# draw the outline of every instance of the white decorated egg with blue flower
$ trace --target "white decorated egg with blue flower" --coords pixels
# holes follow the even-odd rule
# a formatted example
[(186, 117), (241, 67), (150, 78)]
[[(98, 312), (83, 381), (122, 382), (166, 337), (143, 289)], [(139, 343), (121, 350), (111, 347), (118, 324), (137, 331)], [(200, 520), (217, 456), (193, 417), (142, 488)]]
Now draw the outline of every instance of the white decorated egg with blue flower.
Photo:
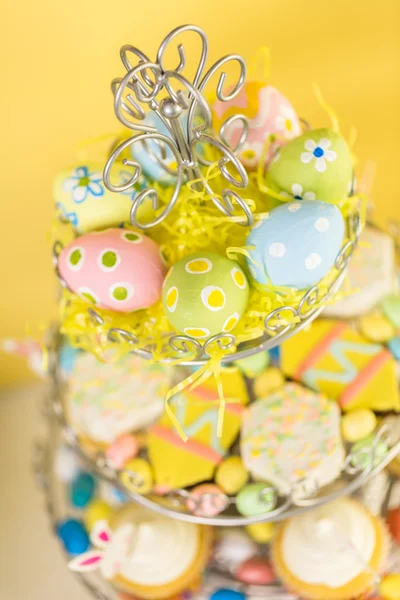
[(297, 201), (284, 204), (272, 210), (266, 219), (257, 223), (252, 229), (246, 241), (246, 246), (254, 247), (250, 250), (251, 260), (247, 259), (248, 269), (253, 279), (260, 284), (289, 287), (297, 289), (306, 289), (318, 283), (331, 269), (341, 248), (344, 234), (344, 221), (340, 210), (334, 205), (324, 202), (308, 200)]
[[(82, 233), (106, 228), (112, 226), (118, 226), (129, 221), (132, 203), (138, 192), (144, 185), (143, 179), (132, 189), (119, 194), (109, 191), (105, 186), (103, 180), (103, 164), (94, 162), (84, 162), (64, 170), (59, 173), (54, 181), (53, 190), (54, 199), (59, 216), (71, 223), (77, 232)], [(115, 175), (115, 182), (122, 183), (128, 181), (132, 174), (122, 168)], [(143, 220), (143, 214), (138, 217)], [(143, 211), (142, 206), (138, 211)]]
[(266, 179), (267, 186), (275, 192), (301, 200), (319, 200), (329, 202), (338, 202), (347, 197), (352, 186), (353, 176), (353, 162), (350, 150), (345, 140), (341, 135), (330, 129), (319, 129), (308, 131), (295, 139), (290, 141), (277, 152), (269, 167)]

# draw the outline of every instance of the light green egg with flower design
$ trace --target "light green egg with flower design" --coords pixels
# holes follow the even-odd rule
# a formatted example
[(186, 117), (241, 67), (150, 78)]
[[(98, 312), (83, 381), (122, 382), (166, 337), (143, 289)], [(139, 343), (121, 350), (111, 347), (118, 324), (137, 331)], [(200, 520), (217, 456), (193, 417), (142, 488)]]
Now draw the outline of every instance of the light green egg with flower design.
[(219, 254), (207, 251), (190, 254), (173, 265), (165, 278), (162, 296), (165, 313), (169, 321), (178, 332), (200, 340), (208, 339), (212, 335), (231, 332), (237, 325), (247, 307), (249, 292), (249, 285), (242, 269), (237, 262)]
[(286, 144), (276, 155), (272, 161), (266, 177), (267, 186), (275, 192), (300, 200), (317, 200), (329, 202), (341, 201), (348, 196), (351, 190), (353, 177), (353, 163), (350, 150), (344, 138), (339, 134), (330, 129), (318, 129), (308, 131), (302, 135)]

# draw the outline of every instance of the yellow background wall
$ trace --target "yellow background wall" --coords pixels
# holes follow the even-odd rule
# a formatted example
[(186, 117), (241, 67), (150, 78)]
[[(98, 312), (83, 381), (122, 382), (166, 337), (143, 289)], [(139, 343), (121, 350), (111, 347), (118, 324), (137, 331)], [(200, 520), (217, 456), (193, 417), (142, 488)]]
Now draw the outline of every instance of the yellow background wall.
[[(361, 162), (371, 158), (377, 163), (377, 176), (373, 194), (380, 220), (400, 216), (398, 193), (400, 174), (399, 158), (400, 100), (400, 0), (223, 0), (79, 0), (18, 0), (3, 6), (0, 52), (2, 62), (1, 117), (1, 138), (0, 299), (0, 336), (23, 336), (26, 323), (44, 320), (54, 313), (55, 286), (46, 234), (50, 227), (52, 215), (51, 183), (56, 171), (74, 161), (76, 145), (80, 140), (118, 129), (108, 82), (122, 72), (118, 51), (123, 43), (132, 43), (153, 56), (159, 42), (171, 28), (184, 23), (195, 23), (205, 28), (210, 40), (210, 60), (229, 52), (237, 52), (249, 59), (260, 45), (268, 45), (272, 51), (272, 83), (292, 100), (299, 114), (318, 126), (327, 120), (314, 98), (310, 82), (317, 81), (326, 98), (337, 109), (344, 134), (354, 125), (359, 133), (356, 149)], [(0, 386), (29, 376), (21, 360), (1, 355)]]

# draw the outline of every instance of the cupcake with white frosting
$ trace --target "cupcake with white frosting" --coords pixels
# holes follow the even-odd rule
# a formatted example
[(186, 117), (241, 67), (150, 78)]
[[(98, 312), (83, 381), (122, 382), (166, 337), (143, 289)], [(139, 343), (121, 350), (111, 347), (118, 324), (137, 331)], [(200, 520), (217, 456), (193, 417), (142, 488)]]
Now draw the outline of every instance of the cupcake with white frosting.
[(212, 541), (212, 529), (205, 526), (172, 519), (153, 513), (139, 505), (129, 504), (118, 512), (111, 520), (110, 526), (106, 521), (98, 521), (92, 529), (90, 537), (93, 545), (92, 549), (74, 558), (68, 565), (71, 570), (79, 572), (98, 570), (105, 579), (112, 582), (119, 590), (145, 600), (164, 600), (197, 586), (200, 582), (200, 578), (210, 557)]
[(379, 574), (384, 567), (387, 555), (387, 533), (383, 522), (371, 514), (359, 502), (349, 498), (343, 498), (285, 521), (281, 527), (273, 543), (272, 554), (275, 568), (283, 583), (287, 588), (305, 599), (316, 600), (350, 600), (373, 589)]
[(127, 525), (135, 527), (131, 545), (119, 568), (118, 574), (113, 580), (114, 584), (122, 590), (144, 599), (159, 600), (176, 595), (191, 586), (202, 573), (210, 557), (212, 538), (212, 530), (208, 527), (168, 518), (153, 513), (139, 506), (130, 505), (118, 513), (113, 524), (113, 529), (118, 530)]

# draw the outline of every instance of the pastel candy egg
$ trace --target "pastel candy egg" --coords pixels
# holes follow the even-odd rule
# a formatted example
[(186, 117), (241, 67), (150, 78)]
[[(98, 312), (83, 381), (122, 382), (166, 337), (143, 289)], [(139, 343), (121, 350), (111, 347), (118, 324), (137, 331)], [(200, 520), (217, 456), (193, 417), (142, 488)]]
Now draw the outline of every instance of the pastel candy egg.
[(209, 596), (209, 600), (246, 600), (246, 596), (242, 592), (229, 588), (222, 588), (215, 591)]
[(348, 442), (352, 443), (363, 439), (370, 435), (374, 431), (377, 424), (376, 416), (372, 410), (368, 409), (357, 409), (359, 410), (354, 410), (347, 413), (342, 417), (341, 426), (343, 438)]
[(289, 195), (298, 200), (317, 200), (329, 202), (339, 201), (347, 197), (352, 183), (353, 173), (353, 163), (349, 147), (342, 136), (329, 129), (318, 129), (309, 131), (289, 142), (278, 151), (271, 163), (266, 178), (266, 183), (273, 191)]
[(117, 438), (106, 450), (106, 457), (111, 466), (116, 469), (121, 469), (127, 461), (136, 456), (139, 451), (139, 445), (136, 437), (131, 434), (124, 434)]
[(113, 511), (112, 507), (107, 503), (100, 499), (94, 499), (86, 508), (84, 515), (84, 523), (87, 530), (91, 532), (95, 524), (99, 521), (109, 521)]
[(394, 573), (383, 577), (383, 578), (379, 586), (379, 592), (384, 600), (400, 600), (400, 573)]
[(381, 304), (383, 311), (385, 315), (390, 321), (394, 327), (399, 328), (400, 326), (400, 294), (393, 294), (387, 296), (383, 299)]
[[(212, 108), (215, 129), (219, 129), (224, 120), (240, 113), (248, 118), (249, 130), (246, 141), (238, 154), (241, 161), (247, 169), (255, 169), (260, 161), (267, 138), (272, 134), (276, 135), (276, 140), (268, 149), (266, 156), (266, 163), (271, 159), (277, 147), (284, 145), (288, 141), (301, 134), (301, 127), (300, 122), (290, 102), (275, 88), (256, 81), (248, 81), (242, 88), (235, 98), (227, 102), (216, 101)], [(225, 137), (231, 148), (235, 148), (239, 141), (243, 128), (242, 122), (238, 120), (227, 127)]]
[(248, 473), (240, 457), (236, 456), (230, 456), (221, 462), (216, 471), (215, 480), (218, 486), (226, 493), (230, 495), (236, 494), (246, 483), (248, 479)]
[(120, 475), (121, 482), (127, 487), (127, 489), (135, 493), (147, 494), (151, 491), (153, 483), (153, 473), (150, 465), (144, 458), (135, 458), (128, 461)]
[(271, 541), (274, 536), (275, 532), (275, 527), (274, 523), (270, 522), (265, 522), (263, 523), (257, 523), (246, 525), (246, 531), (254, 541), (259, 544), (267, 544)]
[[(103, 173), (104, 165), (100, 163), (81, 163), (58, 173), (53, 185), (53, 194), (56, 207), (61, 217), (68, 220), (79, 233), (83, 233), (112, 226), (116, 226), (129, 221), (132, 202), (143, 184), (137, 184), (133, 190), (128, 190), (122, 193), (115, 193), (108, 190), (103, 183)], [(122, 168), (114, 174), (113, 183), (122, 183), (130, 179), (131, 174)], [(137, 216), (143, 220), (143, 214)], [(146, 210), (141, 208), (142, 213)]]
[(232, 570), (236, 569), (238, 565), (242, 563), (256, 554), (258, 550), (257, 545), (249, 537), (242, 528), (230, 527), (218, 529), (218, 537), (214, 552), (214, 558), (220, 566), (226, 569)]
[(368, 340), (375, 342), (382, 343), (386, 342), (395, 336), (395, 330), (391, 323), (382, 316), (380, 315), (366, 315), (360, 319), (359, 325), (360, 331)]
[(245, 274), (238, 263), (223, 256), (210, 252), (199, 252), (186, 257), (177, 262), (170, 270), (164, 282), (162, 294), (164, 309), (169, 321), (179, 332), (198, 339), (205, 339), (215, 334), (232, 331), (240, 320), (247, 306), (249, 291), (249, 287)]
[(246, 246), (256, 246), (250, 252), (251, 260), (247, 259), (248, 268), (252, 276), (258, 283), (267, 285), (269, 280), (274, 286), (284, 286), (299, 289), (309, 288), (319, 282), (331, 269), (340, 250), (344, 234), (344, 222), (341, 212), (336, 206), (322, 202), (302, 200), (284, 204), (270, 211), (268, 218), (252, 228), (246, 242)]
[(119, 312), (129, 312), (149, 307), (160, 299), (162, 284), (166, 269), (162, 260), (159, 248), (154, 241), (133, 230), (115, 228), (99, 232), (92, 232), (77, 238), (61, 251), (58, 264), (61, 275), (72, 291), (88, 302), (97, 306)]
[(89, 473), (81, 472), (71, 484), (70, 495), (71, 503), (74, 507), (79, 508), (83, 508), (88, 505), (92, 498), (95, 492), (96, 484), (94, 477)]
[(269, 512), (275, 508), (276, 504), (276, 492), (265, 483), (252, 483), (245, 486), (239, 493), (236, 498), (236, 506), (239, 513), (244, 516), (252, 516), (261, 515)]
[(260, 375), (255, 379), (253, 388), (255, 396), (258, 398), (266, 397), (269, 393), (273, 392), (283, 387), (285, 380), (284, 376), (280, 369), (276, 367), (269, 367), (265, 372)]
[(244, 583), (251, 585), (265, 585), (273, 583), (276, 579), (274, 572), (269, 562), (265, 559), (261, 557), (252, 557), (241, 564), (235, 572), (235, 578)]
[(194, 515), (199, 516), (213, 517), (222, 512), (229, 505), (229, 500), (218, 486), (211, 484), (204, 484), (197, 486), (191, 490), (191, 495), (187, 501), (187, 507)]
[(57, 529), (57, 533), (69, 555), (76, 556), (86, 552), (90, 545), (90, 539), (84, 527), (81, 522), (74, 519), (67, 519), (58, 524)]
[(375, 467), (384, 459), (388, 451), (388, 446), (384, 441), (380, 441), (374, 446), (374, 436), (371, 435), (359, 441), (352, 446), (351, 451), (352, 456), (351, 463), (354, 467), (364, 470), (370, 467), (371, 465)]

